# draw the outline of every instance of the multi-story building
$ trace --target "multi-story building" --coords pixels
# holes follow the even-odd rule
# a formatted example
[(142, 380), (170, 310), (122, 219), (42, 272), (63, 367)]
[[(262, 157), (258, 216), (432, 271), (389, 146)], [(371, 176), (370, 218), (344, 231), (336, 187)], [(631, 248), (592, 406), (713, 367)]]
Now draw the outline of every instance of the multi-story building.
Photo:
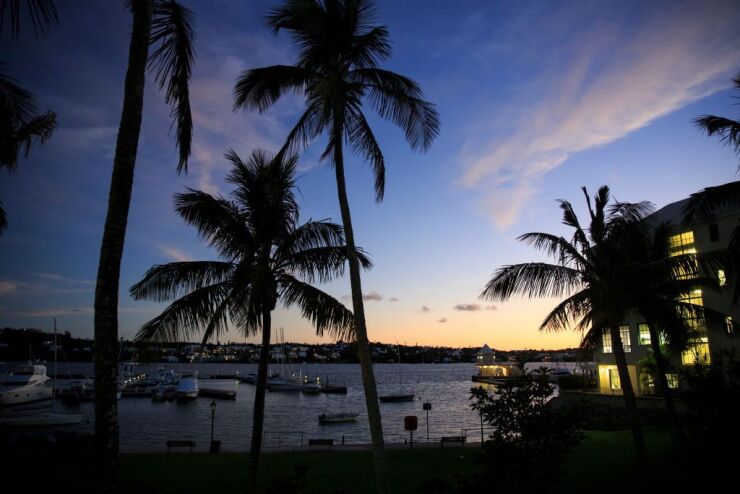
[[(705, 276), (714, 276), (718, 280), (719, 290), (696, 289), (686, 298), (686, 302), (707, 307), (726, 315), (724, 327), (707, 330), (705, 322), (699, 318), (689, 319), (688, 324), (696, 333), (688, 349), (679, 356), (667, 356), (673, 369), (699, 362), (711, 362), (712, 356), (724, 350), (735, 350), (740, 359), (740, 337), (734, 337), (734, 329), (740, 319), (740, 304), (732, 305), (732, 292), (727, 285), (727, 275), (721, 268), (712, 273), (704, 273)], [(740, 226), (740, 205), (727, 203), (721, 210), (714, 210), (712, 220), (699, 220), (684, 224), (685, 210), (689, 198), (668, 205), (654, 213), (649, 219), (652, 224), (669, 223), (673, 225), (669, 243), (669, 255), (705, 253), (726, 248), (734, 231)], [(641, 375), (640, 363), (646, 361), (652, 353), (649, 329), (644, 319), (636, 310), (629, 315), (620, 327), (620, 334), (624, 348), (631, 382), (636, 394), (641, 395), (654, 393), (654, 384), (648, 374)], [(600, 393), (621, 393), (621, 385), (612, 348), (611, 336), (607, 330), (601, 337), (594, 356), (598, 366), (598, 380)], [(668, 373), (668, 387), (678, 387), (678, 373)], [(693, 277), (696, 273), (679, 273), (678, 276)]]

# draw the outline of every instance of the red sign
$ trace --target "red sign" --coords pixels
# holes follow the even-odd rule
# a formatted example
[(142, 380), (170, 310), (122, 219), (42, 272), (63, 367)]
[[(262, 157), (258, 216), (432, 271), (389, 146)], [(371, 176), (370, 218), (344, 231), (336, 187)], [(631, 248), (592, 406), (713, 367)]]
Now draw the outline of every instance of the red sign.
[(418, 421), (417, 416), (405, 416), (404, 418), (404, 422), (405, 430), (410, 431), (412, 431), (417, 430), (418, 426)]

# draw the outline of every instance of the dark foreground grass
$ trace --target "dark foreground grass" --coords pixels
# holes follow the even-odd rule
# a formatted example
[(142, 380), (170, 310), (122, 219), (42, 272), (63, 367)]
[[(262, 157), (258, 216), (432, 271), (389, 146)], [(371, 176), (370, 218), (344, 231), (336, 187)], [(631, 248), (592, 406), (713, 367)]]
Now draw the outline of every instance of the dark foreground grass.
[[(686, 473), (695, 476), (695, 472), (687, 472), (679, 447), (672, 438), (667, 428), (647, 428), (645, 432), (649, 455), (648, 465), (637, 466), (630, 431), (589, 431), (585, 440), (573, 451), (565, 465), (562, 477), (555, 485), (543, 486), (549, 492), (585, 493), (624, 492), (640, 492), (650, 487), (671, 487), (674, 492), (686, 492)], [(125, 493), (236, 492), (243, 491), (246, 480), (246, 454), (220, 454), (216, 455), (179, 453), (122, 455), (121, 488)], [(293, 475), (296, 468), (306, 468), (302, 493), (375, 493), (371, 451), (302, 452), (267, 453), (263, 456), (260, 479), (263, 492), (284, 492), (292, 490), (281, 483)], [(456, 473), (470, 473), (478, 467), (476, 459), (480, 452), (477, 448), (448, 448), (392, 449), (387, 451), (394, 493), (434, 492), (445, 483), (452, 485)]]

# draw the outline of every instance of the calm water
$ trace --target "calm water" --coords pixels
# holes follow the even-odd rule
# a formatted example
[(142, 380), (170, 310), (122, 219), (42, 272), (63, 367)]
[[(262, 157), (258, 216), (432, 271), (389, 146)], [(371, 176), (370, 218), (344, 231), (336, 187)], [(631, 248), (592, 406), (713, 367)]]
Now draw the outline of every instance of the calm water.
[[(308, 364), (288, 366), (290, 370), (306, 372), (312, 377), (318, 374), (324, 382), (328, 376), (330, 383), (347, 385), (347, 395), (266, 392), (265, 444), (267, 448), (298, 446), (309, 438), (333, 438), (340, 445), (343, 437), (346, 444), (370, 443), (370, 438), (359, 364)], [(473, 364), (378, 364), (374, 366), (379, 394), (399, 392), (399, 375), (403, 382), (401, 389), (405, 392), (412, 391), (417, 395), (414, 402), (380, 404), (386, 442), (403, 442), (409, 435), (403, 428), (403, 416), (418, 415), (419, 430), (415, 432), (415, 440), (426, 440), (426, 412), (421, 408), (424, 401), (432, 402), (432, 409), (429, 413), (429, 438), (434, 441), (445, 435), (461, 435), (464, 428), (473, 441), (479, 437), (480, 417), (469, 408), (469, 391), (472, 386), (471, 375), (475, 373)], [(199, 450), (206, 448), (210, 438), (210, 398), (201, 398), (188, 403), (167, 402), (153, 403), (150, 398), (122, 398), (119, 402), (120, 437), (122, 451), (163, 450), (168, 439), (182, 439), (195, 440)], [(199, 386), (236, 390), (236, 400), (217, 400), (214, 438), (222, 441), (222, 449), (232, 451), (248, 450), (251, 434), (252, 414), (255, 386), (228, 380), (200, 379)], [(201, 376), (216, 374), (256, 372), (256, 364), (173, 364), (167, 366), (178, 372), (197, 370)], [(320, 425), (317, 417), (322, 413), (339, 413), (344, 412), (360, 413), (355, 423)], [(69, 369), (73, 373), (92, 372), (92, 364), (59, 364), (60, 376)], [(94, 415), (92, 403), (85, 403), (76, 408), (69, 408), (90, 418)], [(139, 366), (143, 372), (156, 371), (157, 365)]]

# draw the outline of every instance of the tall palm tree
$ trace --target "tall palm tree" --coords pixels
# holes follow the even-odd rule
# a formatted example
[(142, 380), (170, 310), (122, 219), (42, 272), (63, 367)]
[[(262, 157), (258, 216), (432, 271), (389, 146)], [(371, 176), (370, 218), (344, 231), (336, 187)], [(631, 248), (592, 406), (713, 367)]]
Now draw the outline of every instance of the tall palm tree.
[(295, 65), (278, 65), (243, 71), (235, 86), (235, 108), (266, 111), (287, 92), (301, 93), (305, 99), (305, 110), (289, 134), (282, 152), (290, 152), (307, 145), (323, 133), (327, 133), (328, 141), (321, 158), (330, 158), (335, 171), (338, 197), (347, 246), (353, 307), (357, 336), (357, 344), (373, 446), (376, 484), (379, 492), (389, 492), (390, 485), (377, 392), (368, 341), (360, 273), (344, 172), (344, 142), (369, 162), (374, 172), (376, 201), (383, 201), (385, 180), (385, 161), (381, 149), (363, 112), (363, 103), (369, 103), (382, 118), (388, 119), (401, 128), (413, 149), (428, 150), (439, 131), (439, 119), (434, 105), (424, 100), (421, 88), (411, 79), (379, 67), (379, 61), (390, 58), (391, 48), (387, 27), (375, 25), (375, 8), (373, 0), (289, 0), (269, 13), (267, 23), (276, 33), (286, 29), (292, 36), (298, 51), (298, 59)]
[[(46, 142), (56, 127), (56, 114), (49, 111), (45, 114), (37, 114), (33, 94), (19, 86), (13, 79), (4, 72), (4, 63), (0, 61), (0, 167), (10, 172), (15, 171), (21, 151), (27, 158), (32, 147)], [(58, 15), (53, 0), (0, 0), (0, 35), (8, 20), (11, 31), (11, 37), (16, 38), (20, 35), (22, 14), (25, 9), (34, 31), (38, 35), (44, 35), (50, 27), (58, 23)], [(0, 201), (0, 236), (7, 226), (7, 215)]]
[(485, 299), (504, 301), (517, 294), (531, 297), (567, 297), (548, 314), (539, 329), (543, 331), (559, 331), (567, 329), (575, 322), (574, 328), (588, 333), (588, 339), (596, 339), (606, 330), (611, 334), (613, 349), (638, 458), (642, 460), (645, 454), (645, 443), (637, 414), (634, 390), (629, 376), (625, 354), (619, 328), (627, 313), (636, 306), (630, 294), (633, 289), (632, 280), (625, 275), (630, 264), (620, 251), (620, 233), (628, 223), (642, 220), (649, 209), (648, 203), (627, 204), (615, 203), (609, 206), (609, 188), (603, 185), (595, 196), (593, 207), (585, 187), (584, 189), (591, 221), (587, 230), (583, 228), (571, 204), (567, 201), (559, 200), (563, 215), (563, 223), (575, 230), (571, 240), (546, 233), (526, 233), (518, 239), (543, 251), (555, 260), (554, 264), (537, 262), (503, 266), (496, 271), (480, 296)]
[[(720, 140), (725, 144), (733, 147), (736, 154), (740, 155), (740, 121), (735, 120), (725, 117), (710, 115), (703, 115), (695, 119), (694, 123), (706, 132), (710, 136), (716, 135), (720, 136)], [(740, 73), (733, 79), (733, 81), (736, 89), (740, 90)]]
[(176, 131), (179, 154), (178, 171), (186, 170), (190, 149), (192, 126), (189, 98), (189, 82), (194, 55), (192, 17), (191, 11), (172, 0), (131, 0), (126, 3), (133, 17), (122, 113), (119, 126), (106, 216), (97, 275), (94, 306), (95, 348), (95, 448), (97, 487), (101, 493), (116, 490), (119, 441), (116, 398), (118, 363), (118, 322), (117, 318), (120, 271), (142, 117), (145, 79), (147, 66), (152, 70), (160, 88), (165, 90), (165, 101), (173, 107), (171, 112)]
[[(326, 331), (336, 339), (354, 338), (354, 320), (351, 312), (334, 298), (309, 283), (327, 281), (343, 274), (346, 258), (342, 227), (326, 221), (311, 221), (298, 225), (298, 207), (293, 192), (296, 157), (285, 158), (283, 154), (273, 158), (260, 151), (254, 152), (246, 164), (232, 151), (225, 155), (234, 167), (227, 180), (236, 187), (230, 200), (197, 191), (176, 195), (176, 211), (190, 224), (196, 227), (203, 238), (220, 253), (222, 261), (176, 262), (151, 268), (142, 280), (131, 288), (133, 298), (163, 301), (178, 298), (158, 316), (143, 326), (137, 338), (144, 341), (174, 341), (188, 338), (195, 333), (202, 333), (203, 342), (214, 339), (227, 330), (230, 321), (247, 337), (263, 332), (254, 409), (248, 477), (248, 492), (256, 492), (258, 469), (263, 430), (265, 391), (271, 329), (271, 314), (279, 301), (286, 307), (297, 306), (321, 335)], [(357, 257), (365, 269), (372, 263), (360, 252)]]

